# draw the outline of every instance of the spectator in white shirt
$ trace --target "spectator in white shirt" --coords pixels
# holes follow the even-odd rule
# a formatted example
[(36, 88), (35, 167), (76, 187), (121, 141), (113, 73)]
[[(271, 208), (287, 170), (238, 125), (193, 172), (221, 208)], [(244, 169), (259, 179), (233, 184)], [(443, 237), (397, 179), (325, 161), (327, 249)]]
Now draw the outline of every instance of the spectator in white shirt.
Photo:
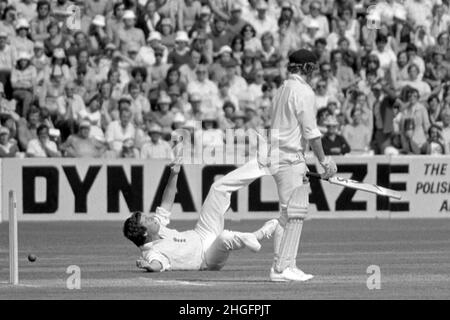
[[(222, 149), (224, 142), (224, 132), (219, 128), (217, 115), (213, 114), (205, 114), (202, 120), (202, 125), (203, 129), (202, 134), (202, 140), (203, 148), (209, 148), (214, 150), (212, 155), (222, 151)], [(210, 155), (210, 152), (205, 154)]]
[(416, 64), (412, 64), (408, 66), (408, 71), (409, 79), (405, 81), (399, 81), (398, 84), (398, 88), (396, 88), (401, 90), (401, 89), (407, 86), (409, 86), (417, 90), (419, 94), (420, 98), (420, 101), (425, 102), (428, 98), (431, 93), (431, 88), (428, 83), (427, 83), (419, 78), (419, 68)]
[(193, 95), (195, 93), (199, 95), (201, 99), (202, 103), (202, 111), (207, 111), (205, 110), (213, 111), (216, 105), (215, 102), (218, 97), (218, 88), (216, 84), (208, 79), (208, 66), (204, 64), (199, 64), (196, 71), (197, 76), (197, 80), (189, 83), (187, 87), (187, 91), (189, 95)]
[(195, 49), (191, 49), (189, 63), (184, 64), (179, 68), (180, 74), (180, 80), (185, 83), (187, 84), (193, 81), (197, 80), (196, 74), (197, 66), (200, 64), (202, 56), (200, 52)]
[(255, 80), (253, 83), (248, 86), (248, 90), (249, 98), (254, 101), (258, 100), (259, 99), (263, 96), (262, 87), (265, 82), (264, 79), (264, 72), (261, 68), (255, 72)]
[(304, 47), (307, 48), (312, 49), (314, 46), (317, 39), (321, 38), (319, 31), (320, 26), (317, 20), (312, 19), (310, 20), (305, 21), (306, 32), (302, 33), (301, 36), (301, 40), (303, 44)]
[(174, 158), (173, 152), (171, 147), (169, 143), (161, 138), (162, 136), (162, 127), (155, 123), (150, 123), (147, 130), (149, 137), (150, 135), (150, 140), (143, 144), (141, 151), (141, 159), (156, 159), (173, 160)]
[(135, 146), (135, 140), (132, 138), (128, 138), (124, 140), (122, 145), (122, 149), (119, 155), (119, 158), (138, 159), (140, 155), (138, 150)]
[(18, 14), (18, 17), (22, 17), (28, 21), (30, 21), (34, 19), (37, 15), (37, 8), (36, 1), (30, 0), (21, 0), (19, 1), (14, 1), (16, 2), (15, 6), (17, 10)]
[(423, 59), (417, 54), (418, 52), (416, 45), (412, 43), (410, 43), (409, 45), (408, 43), (406, 50), (408, 57), (408, 63), (409, 65), (414, 64), (419, 68), (419, 72), (418, 79), (422, 79), (425, 72), (425, 63)]
[(351, 117), (353, 121), (351, 124), (347, 124), (343, 129), (342, 134), (345, 139), (348, 143), (350, 147), (352, 152), (360, 153), (368, 151), (370, 144), (372, 131), (363, 123), (363, 113), (359, 110), (355, 108)]
[(274, 33), (278, 30), (277, 20), (268, 13), (268, 3), (264, 0), (259, 0), (259, 1), (256, 7), (257, 11), (257, 14), (255, 18), (249, 20), (255, 29), (257, 33), (257, 37), (259, 37), (266, 32), (270, 32)]
[(237, 68), (238, 66), (236, 61), (234, 60), (230, 60), (225, 66), (227, 74), (227, 76), (226, 77), (230, 85), (229, 92), (230, 94), (235, 96), (239, 99), (240, 99), (247, 96), (247, 91), (248, 85), (246, 80), (242, 77), (237, 74)]
[(241, 35), (244, 41), (244, 49), (252, 52), (255, 53), (262, 50), (262, 45), (260, 40), (257, 36), (256, 30), (251, 24), (247, 24), (242, 28)]
[(408, 20), (415, 26), (421, 25), (425, 25), (429, 26), (432, 21), (432, 6), (431, 1), (427, 0), (405, 0), (404, 4), (406, 11)]
[(354, 37), (351, 36), (347, 31), (347, 22), (344, 20), (338, 20), (337, 23), (337, 30), (333, 32), (328, 36), (327, 41), (327, 50), (330, 51), (334, 50), (338, 48), (338, 43), (341, 38), (345, 38), (348, 40), (349, 44), (349, 49), (355, 52), (357, 52), (358, 49), (357, 44)]
[(395, 63), (397, 58), (395, 53), (393, 51), (387, 44), (388, 41), (386, 36), (380, 34), (377, 36), (376, 43), (376, 49), (372, 51), (371, 55), (372, 54), (378, 57), (380, 63), (380, 67), (385, 73), (388, 72), (390, 67), (392, 63)]
[(437, 37), (441, 32), (445, 32), (447, 31), (450, 24), (450, 16), (448, 12), (448, 9), (442, 4), (438, 4), (434, 6), (433, 11), (433, 17), (432, 22), (430, 28), (430, 33), (433, 37), (437, 38)]
[(18, 149), (17, 143), (14, 139), (10, 139), (10, 130), (6, 127), (0, 127), (0, 158), (11, 158), (15, 157), (19, 150)]
[(90, 136), (91, 137), (103, 142), (105, 141), (105, 137), (102, 129), (103, 125), (102, 124), (104, 117), (102, 117), (101, 102), (101, 98), (99, 94), (95, 94), (87, 101), (87, 107), (79, 112), (79, 120), (87, 120), (91, 123)]
[(327, 17), (325, 16), (321, 13), (321, 9), (322, 5), (319, 1), (312, 1), (310, 5), (310, 14), (306, 16), (304, 23), (307, 25), (310, 24), (311, 20), (316, 21), (319, 25), (317, 34), (317, 38), (324, 37), (326, 38), (329, 34), (329, 23)]
[(60, 117), (58, 125), (62, 132), (62, 139), (65, 140), (70, 134), (74, 133), (74, 124), (80, 120), (80, 113), (85, 112), (86, 108), (83, 98), (79, 95), (75, 93), (75, 84), (72, 82), (68, 82), (65, 86), (65, 95), (59, 98), (62, 100), (57, 104), (61, 107), (60, 113)]
[(124, 140), (129, 138), (134, 139), (136, 134), (136, 130), (134, 126), (131, 122), (132, 116), (130, 109), (126, 108), (122, 108), (120, 112), (119, 120), (113, 121), (108, 125), (106, 132), (106, 140), (109, 145), (110, 149), (114, 151), (118, 154), (121, 152)]
[(49, 127), (45, 124), (41, 124), (37, 129), (37, 134), (38, 138), (29, 141), (27, 148), (26, 153), (28, 157), (40, 158), (55, 157), (62, 157), (55, 142), (50, 139), (49, 131)]
[(131, 101), (131, 109), (133, 113), (134, 117), (134, 121), (137, 126), (143, 124), (143, 116), (151, 111), (151, 107), (149, 101), (142, 93), (138, 83), (134, 81), (131, 81), (128, 86), (128, 90), (130, 95)]

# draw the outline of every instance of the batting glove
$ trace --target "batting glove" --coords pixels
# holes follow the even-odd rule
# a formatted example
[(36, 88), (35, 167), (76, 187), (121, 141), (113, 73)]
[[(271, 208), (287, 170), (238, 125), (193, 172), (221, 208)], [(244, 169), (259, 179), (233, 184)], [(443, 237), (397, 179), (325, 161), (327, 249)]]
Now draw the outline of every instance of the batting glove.
[(330, 157), (325, 157), (325, 158), (320, 164), (324, 170), (325, 171), (322, 175), (322, 179), (324, 179), (326, 180), (334, 176), (337, 172), (337, 168), (336, 164), (332, 158)]

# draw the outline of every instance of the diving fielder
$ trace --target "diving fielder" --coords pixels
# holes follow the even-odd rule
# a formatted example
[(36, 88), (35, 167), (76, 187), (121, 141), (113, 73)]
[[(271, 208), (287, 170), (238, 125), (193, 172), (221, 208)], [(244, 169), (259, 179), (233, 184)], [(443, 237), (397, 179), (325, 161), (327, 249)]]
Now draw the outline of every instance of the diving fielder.
[(266, 222), (263, 227), (252, 233), (243, 233), (224, 230), (224, 216), (230, 205), (231, 193), (246, 186), (265, 173), (258, 166), (255, 159), (247, 164), (223, 177), (213, 184), (201, 210), (199, 219), (194, 229), (182, 232), (167, 228), (169, 222), (170, 214), (177, 190), (176, 186), (180, 164), (172, 165), (169, 180), (164, 192), (162, 202), (154, 214), (150, 213), (135, 212), (125, 221), (123, 229), (124, 235), (141, 249), (141, 258), (137, 260), (137, 266), (150, 272), (158, 272), (174, 270), (220, 270), (225, 264), (231, 251), (241, 249), (246, 247), (255, 252), (261, 249), (260, 240), (271, 237), (279, 221), (275, 219)]
[(274, 234), (274, 260), (270, 275), (270, 279), (277, 282), (292, 281), (305, 281), (313, 278), (296, 267), (296, 260), (303, 223), (308, 212), (309, 200), (309, 186), (306, 177), (307, 168), (304, 155), (305, 147), (309, 144), (324, 171), (322, 178), (332, 177), (337, 171), (336, 165), (332, 158), (325, 156), (321, 142), (321, 134), (317, 127), (316, 117), (314, 109), (315, 103), (315, 93), (307, 82), (308, 78), (317, 67), (317, 58), (311, 51), (302, 49), (292, 53), (289, 57), (288, 70), (289, 74), (288, 78), (276, 92), (270, 112), (271, 118), (271, 144), (276, 141), (276, 157), (273, 149), (269, 151), (268, 162), (277, 186), (281, 213), (278, 225)]

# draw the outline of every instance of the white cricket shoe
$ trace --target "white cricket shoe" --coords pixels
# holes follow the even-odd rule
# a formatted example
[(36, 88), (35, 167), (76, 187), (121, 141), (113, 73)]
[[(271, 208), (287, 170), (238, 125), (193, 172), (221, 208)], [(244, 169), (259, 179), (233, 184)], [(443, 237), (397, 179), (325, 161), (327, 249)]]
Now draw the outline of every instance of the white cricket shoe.
[(245, 246), (251, 250), (251, 251), (256, 252), (260, 251), (261, 247), (261, 245), (255, 235), (256, 234), (250, 233), (239, 233), (238, 236), (245, 245)]
[(258, 240), (269, 239), (270, 239), (275, 231), (275, 230), (279, 223), (278, 219), (273, 219), (268, 221), (267, 221), (261, 228), (254, 232)]
[(304, 282), (309, 280), (313, 278), (314, 276), (310, 274), (305, 274), (304, 272), (297, 268), (291, 267), (287, 267), (282, 273), (276, 272), (274, 268), (271, 268), (270, 275), (270, 280), (273, 282), (287, 282), (291, 281)]

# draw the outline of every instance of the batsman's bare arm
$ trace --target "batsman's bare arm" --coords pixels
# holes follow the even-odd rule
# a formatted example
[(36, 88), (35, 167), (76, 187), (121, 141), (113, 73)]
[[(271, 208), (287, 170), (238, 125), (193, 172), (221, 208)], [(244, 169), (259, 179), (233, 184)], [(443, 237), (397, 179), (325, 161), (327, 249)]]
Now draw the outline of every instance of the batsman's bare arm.
[(324, 179), (328, 179), (334, 176), (337, 172), (337, 167), (333, 159), (329, 156), (325, 155), (320, 137), (319, 137), (308, 140), (313, 151), (324, 171), (325, 172), (320, 175)]
[(321, 140), (321, 137), (317, 137), (310, 140), (309, 141), (310, 146), (313, 152), (321, 164), (324, 161), (326, 157), (324, 152)]

